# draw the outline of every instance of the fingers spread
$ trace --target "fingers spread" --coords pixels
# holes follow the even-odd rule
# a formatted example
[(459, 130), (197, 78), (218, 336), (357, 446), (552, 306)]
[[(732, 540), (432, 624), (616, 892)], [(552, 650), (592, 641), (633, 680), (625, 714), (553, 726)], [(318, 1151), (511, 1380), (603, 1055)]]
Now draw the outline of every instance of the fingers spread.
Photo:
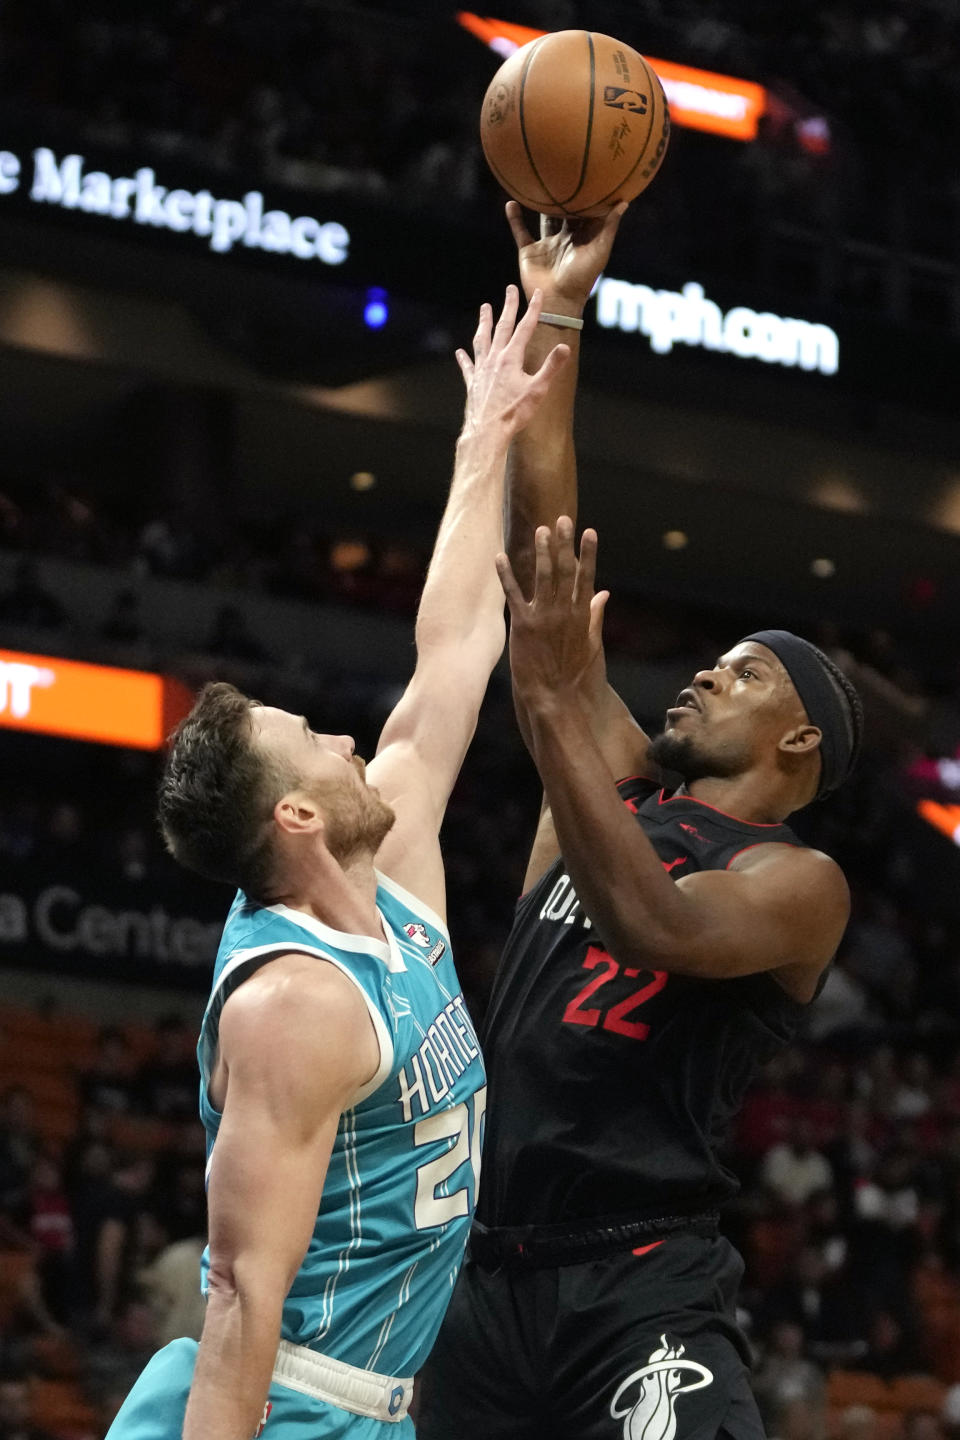
[(497, 573), (512, 614), (516, 606), (525, 603), (523, 595), (517, 582), (509, 560), (506, 554), (501, 552), (496, 557), (495, 561)]
[(553, 548), (553, 536), (549, 526), (539, 526), (535, 533), (535, 570), (534, 601), (544, 601), (552, 599), (555, 587)]
[(574, 599), (578, 601), (587, 602), (592, 601), (596, 573), (597, 537), (595, 530), (586, 529), (581, 538), (577, 579)]
[(517, 342), (525, 351), (527, 343), (539, 320), (542, 309), (543, 294), (541, 288), (536, 288), (528, 304), (527, 310), (516, 328), (515, 337)]
[(556, 526), (556, 544), (557, 596), (568, 604), (572, 596), (577, 573), (577, 563), (574, 545), (574, 528), (572, 520), (567, 516), (560, 516)]
[(532, 384), (531, 389), (539, 393), (541, 386), (545, 389), (549, 385), (556, 374), (564, 367), (571, 357), (571, 348), (566, 344), (561, 342), (554, 347), (545, 359), (539, 369), (532, 378)]
[(590, 605), (589, 634), (591, 639), (599, 649), (602, 643), (602, 628), (606, 605), (610, 597), (610, 592), (605, 590), (593, 596)]
[(503, 307), (494, 334), (493, 344), (499, 348), (503, 348), (513, 334), (519, 303), (519, 293), (517, 287), (511, 284), (506, 289)]
[(490, 347), (492, 328), (492, 309), (488, 303), (484, 302), (480, 308), (478, 324), (473, 343), (474, 355), (478, 361), (487, 353)]

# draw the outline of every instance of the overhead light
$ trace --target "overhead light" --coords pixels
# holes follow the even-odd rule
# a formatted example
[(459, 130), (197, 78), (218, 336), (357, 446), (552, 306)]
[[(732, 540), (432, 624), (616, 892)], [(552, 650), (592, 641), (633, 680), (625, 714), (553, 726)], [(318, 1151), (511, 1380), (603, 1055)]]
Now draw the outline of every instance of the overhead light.
[(662, 541), (663, 545), (666, 549), (675, 551), (680, 550), (686, 547), (688, 543), (688, 537), (686, 533), (681, 530), (672, 529), (664, 533), (662, 537)]
[(836, 571), (836, 567), (835, 563), (832, 559), (825, 557), (813, 559), (810, 567), (812, 574), (818, 578), (826, 579), (832, 577)]
[(376, 477), (371, 471), (361, 470), (353, 473), (349, 479), (349, 485), (354, 491), (361, 492), (367, 491), (373, 488), (376, 483)]

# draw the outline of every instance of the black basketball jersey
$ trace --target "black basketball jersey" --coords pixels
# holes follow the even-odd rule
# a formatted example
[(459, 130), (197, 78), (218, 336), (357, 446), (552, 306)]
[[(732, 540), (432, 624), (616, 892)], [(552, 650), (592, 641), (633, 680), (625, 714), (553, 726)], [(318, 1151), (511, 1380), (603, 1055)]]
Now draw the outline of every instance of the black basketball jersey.
[[(717, 1156), (728, 1124), (757, 1070), (796, 1033), (805, 1006), (791, 999), (770, 974), (711, 981), (628, 966), (610, 954), (582, 910), (561, 857), (519, 902), (493, 989), (483, 1033), (489, 1096), (478, 1219), (490, 1227), (582, 1220), (617, 1214), (664, 1215), (711, 1209), (736, 1192), (738, 1182)], [(617, 787), (672, 877), (725, 868), (744, 850), (764, 842), (801, 843), (787, 826), (745, 823), (685, 794), (670, 794), (634, 777)]]

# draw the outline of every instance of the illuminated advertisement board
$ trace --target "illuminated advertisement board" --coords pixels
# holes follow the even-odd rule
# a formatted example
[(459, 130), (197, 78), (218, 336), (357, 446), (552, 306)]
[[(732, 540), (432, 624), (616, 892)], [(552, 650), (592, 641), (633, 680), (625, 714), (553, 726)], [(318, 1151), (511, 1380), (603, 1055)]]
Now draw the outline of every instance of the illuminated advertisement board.
[(161, 749), (168, 734), (190, 709), (193, 699), (188, 689), (175, 680), (157, 674), (50, 657), (0, 650), (0, 727), (145, 750)]
[[(648, 62), (660, 79), (670, 107), (671, 119), (675, 124), (743, 141), (750, 141), (756, 137), (759, 119), (766, 109), (767, 100), (765, 86), (719, 73), (699, 69), (645, 55)], [(547, 33), (542, 30), (478, 15), (472, 12), (458, 12), (459, 24), (504, 58), (522, 45)]]
[(33, 204), (93, 215), (132, 225), (200, 237), (214, 253), (223, 254), (240, 247), (338, 267), (347, 257), (350, 239), (348, 230), (337, 220), (321, 221), (310, 215), (295, 216), (283, 209), (268, 207), (260, 190), (249, 190), (241, 197), (217, 197), (207, 188), (191, 189), (160, 184), (153, 166), (140, 166), (131, 174), (114, 175), (87, 163), (85, 156), (75, 152), (58, 153), (48, 146), (37, 146), (27, 155), (11, 149), (0, 150), (0, 198), (22, 190)]

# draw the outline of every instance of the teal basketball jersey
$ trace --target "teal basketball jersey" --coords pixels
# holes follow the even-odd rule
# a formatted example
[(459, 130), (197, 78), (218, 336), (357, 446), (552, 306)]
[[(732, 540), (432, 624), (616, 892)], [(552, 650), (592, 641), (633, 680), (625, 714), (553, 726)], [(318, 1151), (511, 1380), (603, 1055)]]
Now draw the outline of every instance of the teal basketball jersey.
[[(477, 1194), (486, 1096), (485, 1075), (478, 1041), (462, 997), (445, 925), (427, 906), (378, 871), (377, 903), (387, 941), (342, 933), (284, 905), (262, 906), (238, 892), (225, 924), (199, 1043), (201, 1117), (207, 1132), (208, 1174), (221, 1116), (209, 1100), (208, 1086), (217, 1054), (219, 1015), (229, 994), (262, 965), (281, 953), (301, 952), (337, 966), (361, 991), (378, 1037), (381, 1058), (378, 1070), (341, 1117), (312, 1238), (283, 1308), (282, 1338), (358, 1367), (393, 1376), (412, 1376), (426, 1359), (440, 1325), (458, 1273)], [(204, 1254), (202, 1282), (206, 1288), (208, 1255)]]

